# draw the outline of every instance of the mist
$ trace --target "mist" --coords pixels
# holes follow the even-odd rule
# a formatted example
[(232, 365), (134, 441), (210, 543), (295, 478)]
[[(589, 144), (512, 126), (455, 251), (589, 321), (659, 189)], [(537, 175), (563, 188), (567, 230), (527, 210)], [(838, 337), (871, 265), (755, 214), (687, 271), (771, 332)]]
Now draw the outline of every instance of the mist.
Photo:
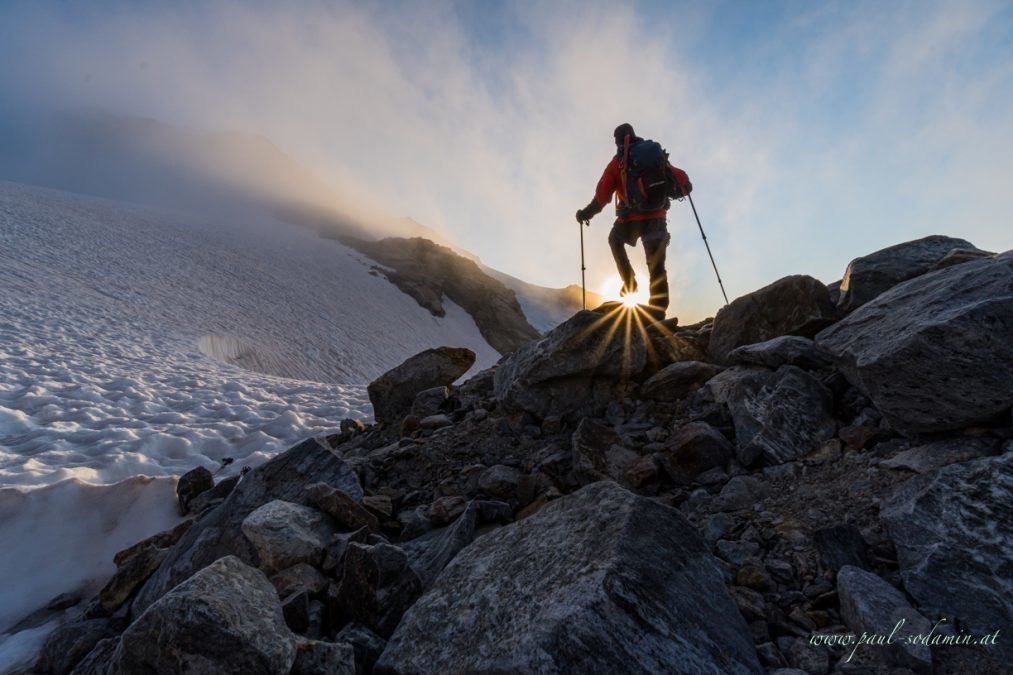
[[(743, 3), (622, 7), (589, 3), (360, 3), (356, 2), (74, 3), (54, 5), (13, 1), (0, 9), (0, 88), (11, 94), (0, 106), (0, 133), (9, 161), (0, 163), (0, 179), (58, 183), (47, 168), (61, 165), (53, 136), (23, 133), (26, 124), (71, 111), (104, 111), (122, 118), (146, 118), (194, 133), (238, 134), (278, 150), (230, 163), (198, 142), (173, 160), (235, 187), (316, 202), (363, 223), (410, 216), (497, 269), (548, 287), (580, 282), (580, 249), (574, 211), (587, 203), (612, 152), (612, 128), (630, 121), (641, 135), (661, 141), (694, 182), (696, 206), (731, 298), (791, 273), (809, 273), (827, 282), (840, 278), (850, 258), (932, 232), (966, 237), (982, 248), (1008, 249), (1008, 218), (1013, 202), (1003, 180), (1013, 172), (1013, 71), (996, 53), (1009, 53), (1009, 6), (994, 2), (868, 4), (800, 10), (782, 19), (782, 7), (750, 8)], [(689, 206), (676, 203), (670, 214), (673, 311), (686, 321), (710, 315), (723, 303)], [(616, 273), (606, 244), (611, 208), (585, 232), (589, 287), (597, 289)], [(153, 175), (124, 186), (124, 198), (159, 191), (163, 176)], [(642, 270), (642, 252), (630, 256)]]

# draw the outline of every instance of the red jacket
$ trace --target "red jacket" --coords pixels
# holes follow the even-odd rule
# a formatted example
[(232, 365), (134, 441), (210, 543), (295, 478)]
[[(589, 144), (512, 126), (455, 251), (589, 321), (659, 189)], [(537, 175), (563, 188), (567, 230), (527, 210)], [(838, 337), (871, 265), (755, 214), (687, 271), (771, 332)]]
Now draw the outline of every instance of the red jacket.
[[(651, 212), (633, 212), (623, 215), (619, 215), (620, 211), (627, 205), (626, 188), (622, 179), (620, 165), (620, 157), (615, 155), (605, 169), (597, 185), (595, 196), (595, 202), (603, 209), (612, 199), (614, 193), (617, 197), (617, 216), (620, 221), (637, 221), (667, 217), (667, 207)], [(669, 164), (669, 170), (678, 177), (681, 171)]]

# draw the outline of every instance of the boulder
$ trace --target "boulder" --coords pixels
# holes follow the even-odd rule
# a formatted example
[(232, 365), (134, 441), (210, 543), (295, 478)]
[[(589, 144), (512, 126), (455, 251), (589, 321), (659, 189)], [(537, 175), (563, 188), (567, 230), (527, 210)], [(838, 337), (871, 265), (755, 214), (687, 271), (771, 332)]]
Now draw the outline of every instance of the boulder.
[(246, 474), (222, 504), (207, 512), (198, 519), (170, 550), (164, 562), (140, 589), (132, 606), (133, 612), (141, 612), (174, 586), (223, 556), (234, 555), (248, 564), (256, 566), (259, 561), (256, 550), (243, 533), (240, 525), (257, 507), (276, 499), (300, 503), (305, 497), (304, 487), (311, 482), (322, 481), (337, 487), (357, 501), (362, 499), (362, 490), (352, 468), (328, 448), (311, 438), (269, 460)]
[(640, 394), (642, 398), (663, 401), (674, 401), (684, 398), (701, 387), (705, 383), (720, 372), (722, 367), (698, 361), (681, 361), (666, 366), (646, 381), (641, 387)]
[(243, 532), (256, 548), (262, 567), (271, 571), (278, 571), (300, 563), (307, 563), (316, 567), (323, 561), (325, 547), (336, 530), (331, 520), (318, 510), (283, 500), (274, 500), (260, 507), (247, 516), (241, 526)]
[(871, 400), (893, 429), (909, 435), (959, 429), (991, 418), (1013, 406), (1013, 284), (1013, 250), (1002, 254), (929, 273), (897, 285), (817, 336), (817, 343), (829, 351), (850, 382)]
[(275, 574), (270, 579), (278, 594), (279, 598), (283, 599), (295, 593), (305, 592), (312, 596), (326, 589), (329, 581), (317, 568), (305, 563), (299, 563)]
[(703, 472), (716, 467), (724, 467), (734, 455), (733, 446), (721, 433), (705, 422), (693, 422), (679, 428), (667, 439), (664, 452), (659, 455), (662, 465), (671, 478), (677, 482), (687, 483)]
[(197, 467), (185, 473), (179, 478), (176, 489), (179, 511), (181, 515), (186, 515), (189, 511), (190, 502), (200, 494), (214, 488), (214, 478), (209, 470), (203, 467)]
[(136, 555), (149, 547), (164, 548), (171, 548), (187, 532), (194, 523), (193, 518), (182, 521), (174, 527), (154, 535), (132, 545), (116, 553), (113, 559), (118, 568), (123, 565)]
[(422, 391), (417, 394), (413, 402), (410, 410), (410, 414), (414, 415), (421, 420), (428, 417), (435, 415), (441, 412), (449, 397), (449, 388), (446, 386), (440, 386), (427, 389)]
[(118, 636), (123, 626), (108, 618), (92, 618), (68, 623), (58, 627), (46, 638), (33, 671), (58, 675), (68, 675), (93, 649), (102, 640)]
[(710, 359), (718, 363), (725, 363), (730, 352), (740, 346), (762, 342), (779, 336), (790, 335), (812, 337), (836, 320), (836, 310), (830, 301), (829, 292), (821, 282), (809, 276), (797, 275), (783, 278), (759, 290), (736, 299), (730, 304), (720, 309), (715, 317), (708, 345)]
[(306, 640), (298, 644), (296, 658), (290, 675), (356, 675), (355, 651), (351, 645), (341, 642), (327, 642), (315, 640)]
[(928, 635), (933, 625), (914, 610), (904, 596), (895, 588), (875, 574), (853, 566), (843, 566), (837, 574), (837, 584), (843, 620), (853, 633), (894, 637), (893, 644), (870, 647), (878, 652), (885, 651), (893, 665), (904, 666), (923, 672), (931, 672), (932, 657), (929, 645), (908, 643), (903, 639), (912, 635)]
[(511, 498), (516, 497), (523, 475), (520, 471), (512, 467), (499, 464), (485, 469), (478, 477), (478, 487), (484, 493), (494, 497)]
[(386, 637), (391, 635), (404, 613), (421, 593), (422, 585), (418, 575), (412, 570), (405, 552), (398, 547), (388, 544), (366, 545), (351, 542), (345, 555), (342, 576), (332, 601), (339, 622), (356, 621), (364, 624), (381, 636)]
[(844, 312), (851, 312), (902, 282), (925, 273), (955, 249), (978, 250), (968, 241), (944, 236), (935, 235), (895, 245), (856, 259), (849, 264), (841, 283), (838, 305)]
[(728, 595), (716, 563), (692, 525), (675, 510), (629, 492), (610, 482), (599, 482), (546, 505), (535, 515), (482, 536), (461, 552), (403, 618), (377, 664), (376, 673), (443, 672), (627, 672), (633, 667), (642, 672), (697, 673), (753, 673), (761, 670), (746, 623)]
[(390, 423), (397, 424), (410, 412), (416, 395), (431, 388), (450, 385), (472, 367), (476, 358), (474, 352), (465, 348), (441, 347), (424, 351), (408, 359), (370, 383), (367, 390), (374, 412), (374, 418), (379, 424)]
[(379, 531), (379, 521), (377, 517), (357, 501), (340, 490), (323, 483), (314, 483), (306, 487), (306, 493), (309, 500), (319, 509), (333, 518), (341, 528), (351, 531), (357, 530), (362, 527), (366, 527), (375, 532)]
[[(986, 635), (1007, 625), (1013, 613), (1013, 453), (948, 466), (933, 474), (911, 478), (881, 505), (880, 516), (895, 547), (905, 589), (924, 612), (956, 617), (967, 631)], [(1000, 641), (987, 649), (1007, 663), (1013, 662), (1013, 640)]]
[(736, 452), (739, 462), (746, 466), (752, 465), (761, 457), (769, 464), (780, 464), (797, 459), (819, 448), (821, 444), (835, 436), (836, 423), (832, 415), (832, 395), (820, 382), (796, 366), (784, 366), (773, 374), (741, 379), (731, 394), (729, 406), (735, 427)]
[(627, 470), (640, 456), (622, 446), (622, 439), (609, 427), (591, 418), (583, 418), (572, 436), (572, 462), (573, 472), (578, 481), (585, 483), (606, 479), (622, 481)]
[(372, 631), (365, 625), (353, 622), (345, 625), (335, 637), (335, 641), (349, 644), (353, 647), (355, 658), (356, 675), (367, 675), (373, 672), (373, 667), (383, 651), (386, 642)]
[(866, 542), (856, 526), (848, 524), (842, 524), (816, 530), (813, 534), (813, 543), (825, 568), (835, 574), (845, 566), (855, 569), (871, 569)]
[(121, 565), (99, 593), (99, 600), (102, 607), (106, 612), (112, 613), (130, 598), (134, 593), (156, 570), (168, 554), (168, 550), (150, 545), (132, 556)]
[(713, 511), (719, 512), (752, 509), (758, 502), (769, 494), (769, 486), (761, 480), (753, 476), (744, 475), (731, 478), (722, 488), (720, 492), (711, 505)]
[(494, 381), (496, 399), (510, 410), (529, 412), (540, 418), (556, 415), (577, 418), (599, 412), (628, 386), (630, 378), (642, 370), (646, 361), (646, 338), (642, 331), (634, 326), (629, 313), (600, 314), (592, 311), (581, 311), (548, 333), (542, 339), (529, 343), (501, 360), (495, 372)]
[(408, 557), (409, 563), (420, 579), (423, 590), (428, 589), (442, 570), (456, 555), (474, 539), (478, 522), (479, 506), (478, 502), (471, 502), (463, 513), (449, 526), (431, 531), (403, 544), (402, 548)]
[(775, 370), (784, 365), (793, 365), (808, 371), (827, 367), (833, 364), (829, 354), (815, 343), (811, 338), (791, 335), (786, 335), (755, 344), (744, 345), (733, 350), (728, 355), (727, 360), (733, 364), (763, 366)]
[(293, 636), (285, 625), (275, 590), (263, 573), (243, 563), (235, 556), (227, 556), (209, 565), (167, 593), (145, 610), (124, 632), (110, 662), (110, 675), (172, 672), (258, 674), (272, 675), (289, 672), (295, 659), (296, 651)]

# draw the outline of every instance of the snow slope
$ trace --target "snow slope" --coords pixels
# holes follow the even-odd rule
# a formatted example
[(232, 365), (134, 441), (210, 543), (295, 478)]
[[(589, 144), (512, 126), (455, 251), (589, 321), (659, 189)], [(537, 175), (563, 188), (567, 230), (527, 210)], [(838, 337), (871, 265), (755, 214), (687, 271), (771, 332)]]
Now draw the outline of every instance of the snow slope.
[[(369, 418), (371, 412), (364, 384), (414, 353), (438, 345), (466, 346), (478, 354), (477, 369), (489, 366), (500, 357), (481, 336), (469, 314), (448, 302), (447, 316), (437, 319), (383, 278), (370, 274), (372, 262), (337, 242), (250, 214), (219, 221), (0, 181), (0, 542), (0, 632), (56, 595), (110, 573), (116, 548), (172, 524), (171, 481), (136, 478), (175, 476), (200, 464), (216, 472), (226, 456), (236, 461), (218, 473), (222, 477), (259, 462), (303, 438), (332, 431), (343, 417)], [(0, 673), (24, 648), (24, 641), (0, 636)], [(37, 641), (40, 632), (24, 631)]]

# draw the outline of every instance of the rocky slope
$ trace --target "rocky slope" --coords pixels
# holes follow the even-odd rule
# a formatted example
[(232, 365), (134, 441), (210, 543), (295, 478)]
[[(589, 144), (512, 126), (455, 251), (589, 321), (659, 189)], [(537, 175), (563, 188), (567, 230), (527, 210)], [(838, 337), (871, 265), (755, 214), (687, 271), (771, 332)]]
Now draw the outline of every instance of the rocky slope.
[(435, 316), (444, 316), (444, 297), (465, 309), (474, 319), (483, 337), (501, 354), (507, 354), (540, 335), (528, 322), (514, 292), (500, 282), (483, 272), (477, 263), (447, 248), (422, 237), (404, 238), (394, 237), (373, 241), (337, 234), (339, 240), (381, 264), (375, 269)]
[[(119, 570), (103, 591), (49, 638), (32, 672), (355, 673), (503, 672), (850, 673), (1002, 672), (1013, 659), (1008, 633), (1013, 593), (1013, 357), (1013, 253), (963, 255), (953, 264), (923, 265), (924, 245), (913, 242), (911, 260), (920, 270), (876, 291), (861, 305), (831, 302), (831, 290), (810, 277), (788, 277), (730, 304), (704, 325), (683, 328), (663, 323), (644, 329), (635, 316), (609, 306), (577, 314), (542, 338), (529, 342), (462, 385), (451, 384), (471, 363), (460, 349), (431, 350), (410, 359), (373, 384), (369, 393), (383, 411), (374, 427), (344, 419), (329, 437), (310, 439), (233, 481), (218, 484), (198, 471), (180, 482), (180, 507), (193, 515), (179, 527), (118, 554)], [(862, 297), (862, 276), (855, 273), (842, 297)], [(905, 247), (891, 249), (892, 267), (903, 266)]]

